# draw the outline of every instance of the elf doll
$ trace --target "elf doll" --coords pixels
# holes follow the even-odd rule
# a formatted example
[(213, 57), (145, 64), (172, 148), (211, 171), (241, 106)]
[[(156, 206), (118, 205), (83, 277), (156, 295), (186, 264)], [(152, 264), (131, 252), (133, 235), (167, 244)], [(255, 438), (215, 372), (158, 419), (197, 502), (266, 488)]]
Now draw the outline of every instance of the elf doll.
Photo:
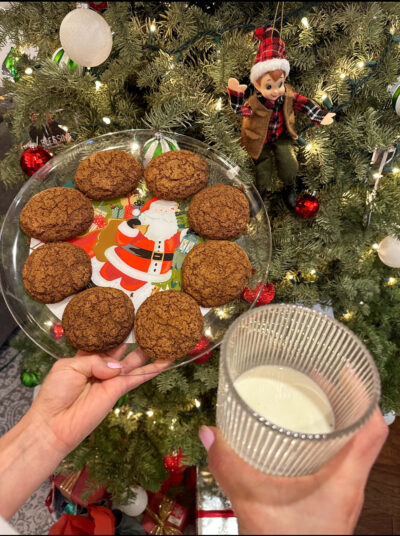
[(241, 135), (241, 142), (255, 162), (256, 182), (258, 189), (263, 197), (270, 182), (274, 156), (279, 177), (285, 183), (282, 193), (285, 203), (289, 209), (294, 209), (296, 199), (295, 190), (295, 183), (298, 167), (293, 141), (298, 137), (294, 129), (295, 118), (294, 110), (305, 113), (313, 123), (325, 125), (331, 124), (336, 114), (324, 111), (311, 100), (296, 93), (285, 81), (291, 68), (286, 57), (285, 44), (278, 31), (271, 27), (255, 29), (254, 36), (261, 41), (257, 55), (250, 73), (250, 80), (257, 91), (243, 104), (246, 87), (233, 78), (229, 79), (227, 88), (232, 107), (235, 113), (243, 116)]

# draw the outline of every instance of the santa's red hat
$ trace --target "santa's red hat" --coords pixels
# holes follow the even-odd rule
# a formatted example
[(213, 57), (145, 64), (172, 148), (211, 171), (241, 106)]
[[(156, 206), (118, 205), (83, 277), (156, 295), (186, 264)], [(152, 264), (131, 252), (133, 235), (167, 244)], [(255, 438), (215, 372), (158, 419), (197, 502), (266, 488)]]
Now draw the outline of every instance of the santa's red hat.
[(250, 73), (250, 79), (253, 84), (261, 77), (268, 72), (282, 69), (287, 77), (290, 70), (290, 65), (286, 57), (286, 47), (284, 41), (279, 37), (279, 32), (272, 27), (265, 28), (261, 27), (256, 29), (254, 32), (254, 36), (261, 41), (257, 55)]
[(153, 202), (158, 201), (161, 199), (157, 197), (154, 197), (146, 202), (140, 209), (134, 209), (132, 213), (133, 216), (139, 216), (139, 214), (148, 210)]

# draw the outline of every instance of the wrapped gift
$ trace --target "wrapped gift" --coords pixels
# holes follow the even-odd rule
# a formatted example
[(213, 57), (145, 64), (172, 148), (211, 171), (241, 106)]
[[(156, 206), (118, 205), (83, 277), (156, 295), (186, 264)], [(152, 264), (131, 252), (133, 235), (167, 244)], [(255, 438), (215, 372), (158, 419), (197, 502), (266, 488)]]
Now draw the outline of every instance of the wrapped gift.
[(229, 500), (219, 487), (207, 466), (197, 467), (197, 498), (196, 502), (197, 531), (197, 535), (238, 535), (238, 523)]
[(186, 508), (159, 492), (154, 494), (148, 492), (149, 500), (144, 517), (143, 516), (142, 525), (148, 534), (153, 534), (180, 535), (185, 526), (188, 512)]
[(53, 485), (59, 489), (62, 494), (68, 501), (85, 507), (90, 504), (93, 504), (101, 500), (106, 494), (106, 487), (94, 488), (91, 483), (86, 467), (81, 470), (65, 475), (57, 474), (53, 479)]

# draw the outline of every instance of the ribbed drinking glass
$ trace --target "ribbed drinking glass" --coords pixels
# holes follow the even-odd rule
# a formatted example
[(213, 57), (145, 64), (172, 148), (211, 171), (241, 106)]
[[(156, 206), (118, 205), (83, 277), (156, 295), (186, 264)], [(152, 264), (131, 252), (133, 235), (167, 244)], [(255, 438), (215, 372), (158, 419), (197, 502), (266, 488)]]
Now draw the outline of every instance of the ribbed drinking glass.
[[(247, 462), (258, 470), (272, 475), (297, 476), (314, 473), (346, 443), (368, 420), (378, 405), (380, 394), (380, 379), (373, 358), (363, 343), (346, 326), (322, 313), (300, 306), (279, 304), (260, 307), (243, 314), (232, 323), (223, 340), (221, 350), (217, 407), (217, 423), (231, 447)], [(302, 373), (315, 382), (327, 397), (334, 415), (334, 428), (331, 432), (310, 434), (283, 428), (262, 416), (251, 408), (238, 393), (234, 385), (235, 380), (245, 372), (263, 365), (271, 365), (290, 368)]]

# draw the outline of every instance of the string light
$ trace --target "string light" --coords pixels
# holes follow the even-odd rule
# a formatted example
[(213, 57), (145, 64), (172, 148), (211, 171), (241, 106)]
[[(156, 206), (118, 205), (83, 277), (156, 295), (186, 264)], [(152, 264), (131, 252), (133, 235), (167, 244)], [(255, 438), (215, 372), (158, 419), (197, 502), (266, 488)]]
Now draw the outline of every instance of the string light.
[(132, 410), (131, 412), (130, 410), (127, 416), (127, 418), (130, 418), (133, 414)]
[(195, 399), (194, 402), (195, 405), (198, 409), (201, 405), (201, 402), (197, 399)]
[(96, 91), (98, 91), (102, 85), (102, 83), (100, 81), (96, 80), (95, 83)]
[(355, 313), (351, 311), (347, 311), (343, 316), (344, 319), (347, 320), (351, 320), (354, 316)]
[(294, 278), (295, 277), (291, 274), (289, 274), (288, 277), (289, 280), (293, 280)]
[(362, 301), (359, 302), (360, 305), (364, 305), (364, 302)]
[(313, 275), (316, 274), (316, 270), (314, 269), (313, 269), (309, 272)]
[(393, 277), (389, 277), (387, 283), (387, 284), (391, 286), (392, 285), (396, 284), (397, 283), (397, 279)]
[(110, 118), (106, 117), (103, 117), (102, 119), (105, 124), (109, 125), (111, 122)]
[(150, 32), (153, 33), (156, 31), (156, 27), (154, 23), (152, 23), (150, 27)]
[(150, 410), (145, 413), (150, 417), (153, 416), (154, 413), (153, 410)]
[(219, 111), (221, 110), (222, 106), (222, 98), (220, 97), (217, 102), (216, 106), (216, 110)]
[(68, 127), (64, 125), (59, 125), (61, 129), (62, 129), (66, 132), (68, 132)]
[(32, 68), (29, 67), (25, 69), (25, 74), (28, 74), (29, 75), (33, 73), (33, 72)]
[(394, 173), (398, 173), (400, 170), (400, 169), (396, 167), (392, 169), (393, 174)]
[(382, 177), (382, 174), (378, 173), (374, 173), (373, 176), (373, 178), (378, 179)]
[(345, 73), (341, 73), (340, 76), (341, 79), (345, 79), (346, 78), (346, 74)]
[(366, 64), (362, 61), (359, 61), (361, 62), (357, 62), (359, 63), (357, 64), (359, 68), (363, 68), (365, 65)]
[(120, 412), (120, 409), (118, 408), (116, 408), (114, 412), (116, 416), (117, 415), (118, 416)]
[(208, 327), (207, 329), (206, 327), (205, 334), (207, 337), (211, 337), (212, 333), (212, 332), (211, 328)]
[(302, 25), (306, 28), (309, 28), (309, 23), (307, 18), (305, 17), (304, 16), (301, 20)]
[(306, 149), (309, 150), (311, 150), (313, 146), (312, 143), (310, 143), (306, 145)]
[(372, 246), (372, 247), (374, 250), (378, 250), (379, 249), (379, 245), (378, 243), (374, 243)]
[(139, 149), (140, 146), (139, 145), (135, 140), (131, 145), (131, 151), (134, 152)]

